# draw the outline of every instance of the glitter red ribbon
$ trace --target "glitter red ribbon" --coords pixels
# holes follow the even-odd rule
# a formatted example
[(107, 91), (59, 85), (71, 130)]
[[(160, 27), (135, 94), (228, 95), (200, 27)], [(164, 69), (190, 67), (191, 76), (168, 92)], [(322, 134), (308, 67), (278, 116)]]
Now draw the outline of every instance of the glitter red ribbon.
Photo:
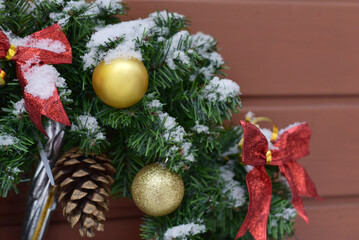
[[(17, 46), (15, 55), (10, 60), (16, 62), (17, 70), (17, 77), (24, 93), (25, 107), (29, 114), (29, 116), (34, 125), (43, 133), (47, 136), (46, 132), (41, 121), (41, 114), (55, 121), (69, 126), (71, 125), (61, 102), (56, 86), (52, 96), (47, 99), (42, 99), (39, 97), (35, 97), (24, 90), (28, 83), (24, 76), (24, 72), (22, 68), (29, 60), (36, 58), (38, 63), (31, 63), (39, 66), (46, 64), (72, 64), (72, 51), (71, 46), (68, 40), (58, 24), (56, 24), (30, 35), (31, 39), (38, 40), (49, 40), (49, 43), (57, 41), (61, 43), (65, 46), (65, 51), (59, 53), (44, 49), (33, 47)], [(11, 45), (6, 35), (0, 31), (0, 59), (5, 58), (7, 55)]]
[[(244, 137), (242, 155), (242, 159), (243, 163), (254, 166), (254, 169), (248, 173), (246, 177), (249, 193), (249, 204), (247, 216), (237, 234), (235, 240), (244, 235), (248, 230), (256, 240), (267, 240), (267, 230), (266, 230), (270, 207), (272, 191), (272, 186), (271, 181), (264, 167), (267, 161), (268, 143), (265, 137), (255, 125), (245, 121), (241, 121)], [(277, 165), (289, 184), (292, 194), (292, 203), (298, 214), (308, 223), (308, 219), (304, 209), (302, 197), (310, 197), (320, 199), (313, 182), (305, 170), (296, 160), (309, 154), (309, 143), (311, 135), (311, 131), (307, 124), (304, 123), (290, 128), (280, 135), (273, 144), (274, 148), (271, 152), (272, 159), (269, 165)]]

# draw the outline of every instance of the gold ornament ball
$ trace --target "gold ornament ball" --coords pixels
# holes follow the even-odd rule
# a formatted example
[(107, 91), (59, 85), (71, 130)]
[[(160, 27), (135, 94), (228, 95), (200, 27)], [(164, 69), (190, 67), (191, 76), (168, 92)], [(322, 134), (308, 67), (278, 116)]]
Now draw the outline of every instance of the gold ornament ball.
[(164, 216), (176, 210), (182, 201), (184, 194), (184, 184), (182, 178), (178, 174), (170, 172), (167, 168), (161, 166), (157, 163), (146, 166), (140, 170), (135, 177), (132, 184), (132, 196), (137, 207), (145, 213), (152, 216)]
[(146, 92), (148, 87), (148, 74), (146, 68), (142, 62), (135, 58), (127, 59), (121, 58), (119, 59), (113, 60), (109, 63), (102, 62), (94, 69), (92, 80), (93, 87), (96, 94), (103, 102), (110, 106), (117, 108), (126, 108), (134, 105), (142, 99)]

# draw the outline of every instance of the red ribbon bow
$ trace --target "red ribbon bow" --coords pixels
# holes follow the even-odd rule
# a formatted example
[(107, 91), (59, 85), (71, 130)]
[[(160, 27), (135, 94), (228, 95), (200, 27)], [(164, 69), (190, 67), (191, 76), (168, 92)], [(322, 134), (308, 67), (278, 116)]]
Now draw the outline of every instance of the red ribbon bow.
[[(247, 216), (237, 234), (235, 240), (244, 235), (248, 230), (256, 240), (266, 240), (267, 232), (266, 228), (270, 209), (272, 190), (272, 186), (271, 181), (265, 169), (268, 153), (268, 143), (266, 138), (255, 125), (245, 121), (241, 121), (244, 137), (242, 156), (243, 163), (254, 166), (254, 169), (247, 174), (246, 178), (249, 194), (249, 204)], [(290, 128), (280, 135), (277, 140), (273, 143), (274, 149), (270, 150), (271, 158), (270, 165), (277, 165), (289, 184), (292, 194), (292, 203), (298, 214), (308, 223), (308, 219), (304, 209), (302, 197), (310, 197), (320, 199), (313, 182), (305, 170), (296, 160), (309, 154), (309, 143), (311, 135), (311, 131), (307, 124), (305, 123)]]
[[(42, 99), (25, 91), (25, 87), (29, 84), (26, 79), (24, 70), (26, 65), (28, 69), (35, 66), (41, 66), (47, 64), (72, 64), (72, 51), (71, 46), (68, 40), (58, 24), (54, 25), (34, 33), (27, 37), (28, 41), (22, 46), (17, 46), (15, 55), (10, 60), (16, 62), (17, 68), (17, 77), (24, 93), (25, 107), (29, 114), (30, 119), (39, 130), (47, 136), (46, 132), (41, 121), (41, 114), (55, 121), (66, 125), (71, 126), (70, 122), (64, 109), (57, 91), (56, 84), (52, 96), (46, 99)], [(6, 57), (11, 46), (9, 40), (5, 34), (0, 31), (0, 59)], [(63, 51), (54, 51), (35, 47), (37, 46), (31, 47), (31, 44), (35, 41), (45, 41), (48, 49), (52, 49), (50, 45), (55, 44), (60, 45), (64, 48)]]

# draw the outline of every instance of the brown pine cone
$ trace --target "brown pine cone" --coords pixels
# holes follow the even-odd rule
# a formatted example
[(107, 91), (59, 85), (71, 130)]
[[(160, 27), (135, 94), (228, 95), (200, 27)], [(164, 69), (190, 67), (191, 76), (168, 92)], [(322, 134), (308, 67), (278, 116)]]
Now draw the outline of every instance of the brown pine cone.
[(63, 213), (72, 227), (80, 221), (80, 235), (90, 237), (95, 236), (93, 228), (99, 231), (104, 231), (105, 212), (108, 211), (110, 188), (114, 181), (112, 177), (116, 171), (111, 164), (111, 160), (104, 155), (99, 155), (89, 154), (86, 158), (78, 147), (72, 149), (67, 152), (57, 161), (53, 171), (55, 182), (55, 193), (58, 194), (58, 201), (63, 205)]

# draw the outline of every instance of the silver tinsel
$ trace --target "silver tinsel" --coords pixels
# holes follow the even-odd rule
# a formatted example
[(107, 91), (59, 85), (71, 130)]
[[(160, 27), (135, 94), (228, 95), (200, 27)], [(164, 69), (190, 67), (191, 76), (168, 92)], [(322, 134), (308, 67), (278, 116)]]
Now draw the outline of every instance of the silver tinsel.
[[(50, 219), (52, 212), (56, 209), (57, 205), (56, 196), (53, 200), (49, 208), (44, 210), (45, 206), (49, 203), (50, 192), (52, 189), (51, 183), (49, 179), (47, 171), (43, 161), (48, 161), (50, 168), (53, 167), (59, 157), (64, 135), (64, 125), (51, 121), (50, 122), (46, 129), (49, 139), (44, 149), (40, 149), (40, 155), (42, 155), (42, 160), (37, 167), (30, 186), (25, 217), (22, 234), (22, 240), (30, 240), (35, 239), (39, 240), (43, 239), (45, 231)], [(42, 146), (41, 143), (38, 145)]]

